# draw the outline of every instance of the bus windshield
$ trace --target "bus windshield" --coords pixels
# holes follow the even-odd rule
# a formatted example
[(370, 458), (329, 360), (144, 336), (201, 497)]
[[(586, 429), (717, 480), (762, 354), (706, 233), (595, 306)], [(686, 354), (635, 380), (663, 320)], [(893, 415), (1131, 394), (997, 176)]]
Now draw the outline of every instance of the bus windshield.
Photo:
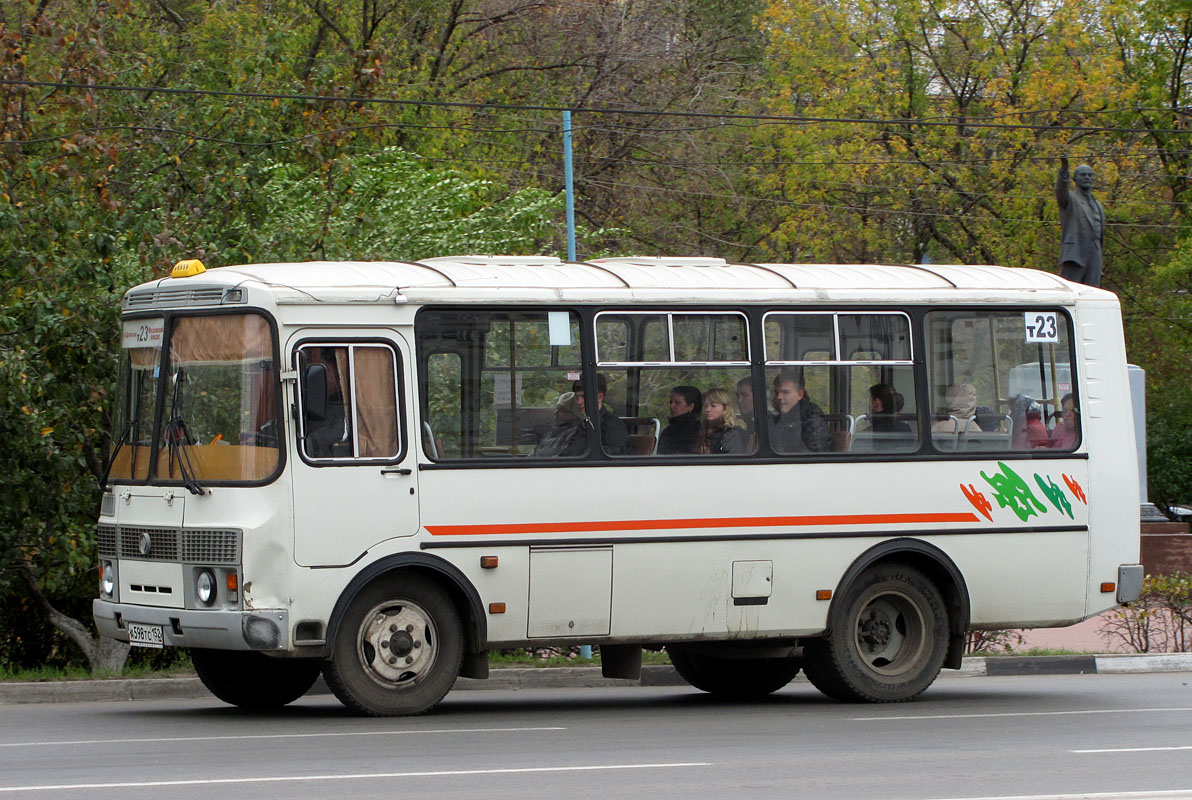
[[(125, 324), (115, 422), (115, 448), (108, 479), (118, 481), (182, 482), (189, 488), (208, 482), (261, 482), (274, 473), (280, 460), (277, 369), (270, 328), (265, 318), (255, 313), (203, 316), (181, 316), (170, 319), (129, 320)], [(164, 332), (169, 327), (168, 359), (163, 357)]]

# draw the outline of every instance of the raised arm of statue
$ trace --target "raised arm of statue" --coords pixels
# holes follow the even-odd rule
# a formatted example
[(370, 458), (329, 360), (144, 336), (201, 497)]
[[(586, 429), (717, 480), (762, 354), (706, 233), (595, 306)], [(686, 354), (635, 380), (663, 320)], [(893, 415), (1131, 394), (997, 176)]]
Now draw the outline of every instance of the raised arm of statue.
[(1061, 165), (1057, 177), (1055, 189), (1055, 194), (1058, 205), (1062, 209), (1067, 207), (1069, 200), (1069, 187), (1070, 183), (1069, 168), (1069, 162), (1067, 156), (1061, 156)]

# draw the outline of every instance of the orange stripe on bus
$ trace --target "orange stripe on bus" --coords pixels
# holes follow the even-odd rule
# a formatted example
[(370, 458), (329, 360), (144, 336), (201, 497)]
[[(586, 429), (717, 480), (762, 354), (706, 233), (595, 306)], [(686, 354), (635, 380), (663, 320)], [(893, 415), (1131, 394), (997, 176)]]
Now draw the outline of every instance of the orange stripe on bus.
[(978, 522), (977, 516), (971, 512), (945, 513), (920, 513), (792, 516), (601, 521), (577, 522), (453, 525), (435, 525), (425, 527), (434, 536), (592, 532), (749, 527), (874, 525)]

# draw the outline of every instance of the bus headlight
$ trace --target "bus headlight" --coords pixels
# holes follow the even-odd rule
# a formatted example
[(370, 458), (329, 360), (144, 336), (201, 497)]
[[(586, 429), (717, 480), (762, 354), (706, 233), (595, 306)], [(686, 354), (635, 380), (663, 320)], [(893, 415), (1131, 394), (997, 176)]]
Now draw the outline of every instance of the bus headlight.
[(197, 573), (195, 587), (197, 599), (204, 605), (212, 605), (216, 597), (217, 588), (214, 574), (209, 570), (203, 570)]
[(100, 588), (101, 593), (106, 596), (112, 596), (115, 586), (114, 570), (111, 562), (104, 562), (101, 573)]

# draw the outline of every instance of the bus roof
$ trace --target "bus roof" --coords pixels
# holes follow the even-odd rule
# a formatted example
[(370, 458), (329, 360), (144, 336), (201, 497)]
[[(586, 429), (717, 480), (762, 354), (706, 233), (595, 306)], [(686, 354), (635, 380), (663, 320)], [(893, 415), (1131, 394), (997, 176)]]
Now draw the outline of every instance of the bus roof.
[(962, 303), (968, 293), (981, 300), (992, 295), (1013, 296), (1028, 292), (1039, 302), (1072, 303), (1081, 294), (1110, 295), (1042, 271), (982, 265), (899, 265), (731, 263), (715, 258), (607, 258), (570, 263), (548, 256), (456, 256), (409, 262), (322, 261), (241, 265), (214, 268), (191, 278), (165, 278), (130, 290), (123, 303), (126, 310), (162, 304), (170, 296), (192, 294), (202, 286), (256, 285), (271, 291), (278, 303), (458, 302), (531, 300), (604, 299), (611, 301), (672, 299), (679, 292), (686, 302), (723, 302), (728, 295), (738, 302), (760, 302), (830, 295), (858, 299), (870, 294), (890, 300), (890, 294), (912, 293), (918, 298)]

